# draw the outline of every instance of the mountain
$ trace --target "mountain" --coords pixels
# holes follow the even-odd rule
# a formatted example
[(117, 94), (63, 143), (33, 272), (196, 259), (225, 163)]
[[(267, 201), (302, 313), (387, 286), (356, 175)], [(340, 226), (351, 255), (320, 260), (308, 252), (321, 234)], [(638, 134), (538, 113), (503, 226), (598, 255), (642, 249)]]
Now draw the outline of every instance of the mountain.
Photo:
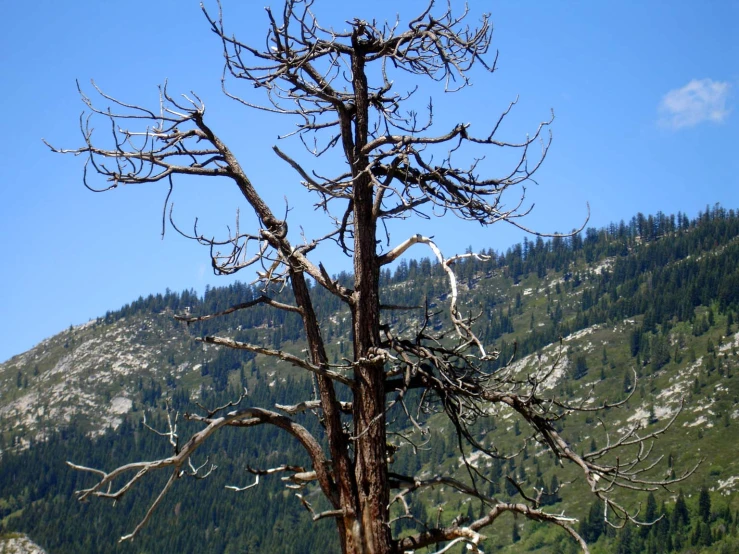
[[(566, 502), (566, 512), (577, 515), (596, 552), (663, 551), (667, 534), (673, 551), (735, 552), (739, 503), (739, 462), (735, 454), (739, 425), (739, 213), (715, 206), (691, 220), (683, 214), (643, 216), (566, 239), (526, 241), (504, 252), (487, 251), (491, 261), (463, 260), (456, 264), (463, 306), (483, 314), (477, 324), (480, 336), (501, 351), (494, 368), (509, 362), (519, 372), (560, 359), (546, 386), (571, 404), (587, 399), (589, 392), (612, 403), (630, 396), (624, 407), (603, 412), (601, 421), (584, 413), (569, 419), (562, 431), (585, 451), (604, 445), (606, 427), (614, 437), (636, 423), (653, 432), (675, 417), (672, 427), (653, 446), (665, 457), (658, 470), (669, 476), (706, 459), (679, 491), (664, 491), (651, 500), (644, 494), (625, 495), (631, 505), (643, 504), (667, 515), (658, 526), (613, 532), (598, 526), (597, 508), (573, 472), (554, 471), (555, 461), (533, 442), (513, 462), (479, 461), (493, 477), (490, 494), (506, 497), (519, 494), (505, 485), (507, 473), (548, 491), (547, 503)], [(72, 494), (90, 480), (64, 465), (65, 460), (106, 469), (127, 461), (167, 454), (168, 443), (141, 424), (144, 413), (151, 428), (165, 429), (165, 406), (182, 411), (225, 404), (246, 388), (254, 405), (290, 404), (310, 397), (310, 383), (301, 372), (248, 353), (214, 348), (192, 338), (215, 333), (300, 353), (304, 343), (298, 318), (260, 306), (190, 326), (174, 321), (173, 314), (216, 312), (257, 297), (261, 292), (243, 283), (222, 288), (151, 295), (81, 326), (72, 327), (0, 365), (0, 520), (5, 529), (25, 531), (52, 554), (71, 552), (314, 552), (335, 545), (331, 524), (314, 524), (278, 478), (265, 478), (258, 488), (238, 494), (223, 493), (223, 486), (250, 483), (244, 467), (267, 467), (301, 456), (293, 444), (279, 433), (267, 430), (221, 433), (202, 455), (219, 466), (209, 479), (175, 487), (137, 543), (120, 545), (115, 541), (139, 521), (161, 479), (152, 475), (150, 490), (133, 490), (114, 508), (99, 502), (78, 504)], [(405, 261), (383, 273), (384, 303), (400, 305), (427, 305), (434, 313), (432, 324), (441, 327), (450, 323), (444, 309), (448, 291), (442, 270), (426, 259)], [(573, 546), (554, 530), (531, 522), (512, 521), (493, 528), (485, 550), (513, 552), (569, 552)], [(461, 458), (439, 415), (437, 430), (419, 451), (403, 445), (394, 453), (393, 471), (420, 475), (433, 464), (457, 468)], [(317, 287), (312, 289), (323, 331), (330, 337), (329, 357), (339, 361), (349, 340), (347, 309)], [(522, 431), (509, 413), (502, 412), (490, 432), (501, 451), (512, 448)], [(480, 509), (439, 488), (434, 492), (450, 514)], [(392, 312), (397, 324), (411, 326), (419, 321), (417, 313)], [(419, 503), (413, 514), (422, 521), (437, 518)], [(193, 427), (180, 421), (180, 437)], [(684, 505), (688, 519), (677, 517)], [(307, 416), (304, 425), (318, 425)]]
[(32, 542), (28, 537), (15, 533), (14, 534), (0, 535), (0, 554), (45, 554), (44, 550)]

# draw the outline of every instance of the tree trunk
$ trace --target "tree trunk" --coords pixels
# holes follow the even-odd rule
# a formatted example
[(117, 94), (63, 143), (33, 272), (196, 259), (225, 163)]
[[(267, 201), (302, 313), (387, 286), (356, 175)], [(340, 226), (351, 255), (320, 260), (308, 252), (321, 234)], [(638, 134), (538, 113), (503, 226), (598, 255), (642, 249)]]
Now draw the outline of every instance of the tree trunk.
[(375, 250), (374, 223), (372, 219), (372, 190), (369, 183), (355, 183), (355, 293), (356, 303), (353, 310), (356, 390), (354, 395), (355, 472), (360, 504), (362, 529), (367, 554), (383, 554), (390, 551), (390, 530), (388, 524), (388, 504), (389, 500), (387, 482), (386, 449), (384, 366), (382, 359), (375, 356), (379, 342), (379, 302), (378, 279), (379, 270)]
[(384, 367), (383, 359), (377, 357), (377, 350), (380, 345), (379, 324), (379, 263), (376, 252), (376, 222), (373, 215), (373, 189), (371, 177), (366, 170), (369, 164), (368, 158), (361, 152), (366, 144), (369, 112), (367, 83), (364, 64), (364, 57), (359, 40), (361, 29), (356, 29), (353, 38), (356, 53), (352, 58), (354, 97), (356, 105), (354, 128), (353, 152), (350, 160), (353, 177), (354, 235), (354, 283), (353, 314), (355, 377), (357, 387), (354, 397), (355, 474), (359, 500), (361, 537), (363, 549), (362, 554), (385, 554), (391, 552), (392, 542), (388, 519), (389, 490), (387, 484)]
[[(324, 492), (336, 509), (344, 508), (344, 516), (336, 519), (339, 535), (341, 539), (342, 554), (355, 554), (359, 552), (352, 531), (356, 526), (358, 503), (356, 488), (353, 477), (353, 465), (349, 456), (347, 437), (342, 428), (339, 405), (332, 380), (320, 375), (316, 377), (323, 411), (323, 421), (326, 430), (331, 456), (333, 479), (329, 490)], [(302, 317), (313, 362), (322, 367), (328, 367), (328, 358), (303, 273), (291, 270), (291, 281), (297, 304), (303, 310)]]

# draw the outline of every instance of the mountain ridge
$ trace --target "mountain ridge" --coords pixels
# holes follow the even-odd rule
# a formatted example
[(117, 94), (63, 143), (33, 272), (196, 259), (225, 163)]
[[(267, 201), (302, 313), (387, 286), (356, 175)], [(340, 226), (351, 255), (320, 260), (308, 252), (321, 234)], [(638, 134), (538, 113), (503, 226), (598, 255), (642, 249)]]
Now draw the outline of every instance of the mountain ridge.
[[(676, 416), (675, 426), (658, 446), (672, 465), (659, 468), (665, 473), (690, 466), (708, 451), (709, 459), (686, 489), (693, 495), (703, 485), (736, 510), (739, 465), (727, 445), (737, 438), (739, 382), (733, 378), (739, 366), (739, 332), (736, 325), (739, 296), (739, 215), (716, 206), (692, 221), (683, 216), (636, 216), (630, 221), (568, 239), (525, 241), (504, 253), (486, 252), (494, 258), (487, 265), (470, 259), (454, 266), (460, 283), (460, 307), (484, 314), (477, 324), (486, 343), (499, 345), (498, 367), (509, 359), (522, 374), (561, 355), (561, 362), (547, 385), (571, 402), (584, 401), (589, 390), (612, 403), (627, 398), (628, 410), (609, 410), (604, 417), (616, 435), (636, 424), (654, 430)], [(237, 396), (242, 387), (269, 404), (298, 400), (306, 384), (297, 371), (242, 352), (215, 349), (192, 339), (215, 332), (250, 342), (282, 347), (298, 355), (303, 345), (297, 321), (259, 307), (188, 327), (173, 320), (174, 313), (213, 313), (253, 298), (261, 292), (238, 282), (227, 287), (207, 290), (202, 297), (191, 291), (150, 295), (93, 321), (64, 331), (0, 365), (0, 449), (19, 457), (68, 427), (108, 445), (118, 436), (145, 432), (140, 426), (142, 411), (155, 421), (167, 403), (177, 409), (192, 409), (194, 400), (207, 404)], [(426, 305), (433, 311), (431, 325), (445, 326), (446, 284), (437, 265), (427, 259), (405, 261), (383, 275), (387, 304)], [(329, 357), (339, 360), (349, 339), (345, 309), (313, 287), (322, 327), (330, 338)], [(435, 437), (426, 451), (414, 456), (407, 447), (398, 449), (393, 463), (410, 474), (424, 471), (428, 463), (454, 464), (458, 453)], [(552, 464), (532, 442), (531, 455), (509, 469), (529, 482), (553, 479)], [(585, 416), (566, 428), (584, 449), (607, 440)], [(517, 429), (509, 415), (501, 413), (497, 439), (504, 450)], [(0, 498), (0, 520), (23, 518), (16, 494), (13, 501)], [(584, 518), (590, 507), (587, 497), (576, 492), (568, 506)], [(420, 320), (413, 313), (388, 315), (409, 329)], [(516, 494), (505, 490), (504, 470), (488, 463), (487, 468), (502, 479), (495, 494)], [(539, 531), (525, 528), (524, 544)], [(674, 492), (664, 497), (671, 503), (678, 498)], [(680, 396), (687, 400), (679, 415)], [(683, 449), (681, 441), (696, 447)]]

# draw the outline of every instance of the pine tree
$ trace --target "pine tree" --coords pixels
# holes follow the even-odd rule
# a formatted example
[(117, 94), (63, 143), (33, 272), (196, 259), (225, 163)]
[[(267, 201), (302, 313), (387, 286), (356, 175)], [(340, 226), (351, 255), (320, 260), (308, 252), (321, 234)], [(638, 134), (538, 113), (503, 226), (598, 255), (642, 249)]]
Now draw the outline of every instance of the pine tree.
[(724, 334), (727, 337), (731, 336), (732, 332), (732, 326), (734, 322), (733, 316), (733, 312), (729, 311), (727, 317), (726, 329)]
[(674, 530), (688, 525), (690, 518), (688, 510), (682, 490), (680, 490), (672, 513), (671, 522), (671, 526)]
[[(651, 491), (647, 498), (646, 506), (644, 514), (644, 521), (648, 523), (652, 523), (656, 520), (658, 516), (657, 511), (657, 503), (654, 495)], [(651, 531), (652, 527), (648, 526), (644, 526), (640, 528), (640, 534), (642, 538), (646, 537)]]
[(627, 370), (624, 375), (623, 384), (623, 392), (627, 394), (631, 392), (633, 387), (633, 383), (631, 377), (631, 373)]
[(710, 519), (711, 511), (711, 501), (709, 493), (705, 485), (701, 489), (699, 494), (698, 507), (698, 514), (704, 523), (708, 523)]

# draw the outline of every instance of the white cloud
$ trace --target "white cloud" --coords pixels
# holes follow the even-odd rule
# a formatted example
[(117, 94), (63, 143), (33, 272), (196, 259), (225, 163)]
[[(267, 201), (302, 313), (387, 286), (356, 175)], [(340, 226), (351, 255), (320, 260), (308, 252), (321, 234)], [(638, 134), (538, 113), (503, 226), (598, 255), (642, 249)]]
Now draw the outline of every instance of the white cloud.
[(692, 127), (704, 122), (722, 123), (727, 117), (729, 113), (727, 103), (730, 87), (728, 82), (714, 81), (710, 79), (692, 80), (682, 88), (669, 91), (662, 99), (659, 108), (661, 124), (672, 129), (678, 129)]

